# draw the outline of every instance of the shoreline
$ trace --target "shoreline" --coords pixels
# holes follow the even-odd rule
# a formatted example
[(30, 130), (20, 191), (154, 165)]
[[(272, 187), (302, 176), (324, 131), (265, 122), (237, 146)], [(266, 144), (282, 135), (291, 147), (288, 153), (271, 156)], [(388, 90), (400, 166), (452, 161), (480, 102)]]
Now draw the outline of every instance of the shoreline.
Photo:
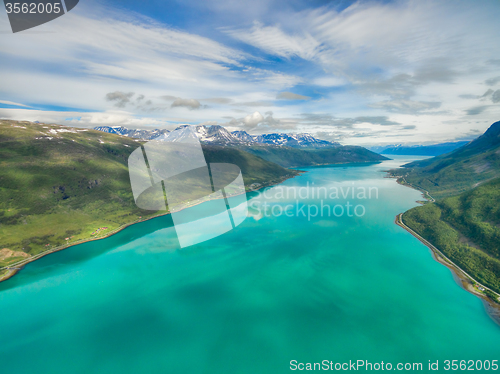
[[(73, 243), (60, 246), (35, 255), (32, 257), (4, 267), (0, 270), (7, 270), (7, 273), (0, 277), (0, 283), (9, 279), (16, 275), (20, 271), (28, 264), (48, 255), (58, 252), (71, 247), (93, 241), (105, 239), (113, 235), (114, 235), (128, 227), (138, 223), (144, 222), (152, 219), (171, 214), (170, 210), (144, 219), (140, 219), (123, 225), (102, 236), (93, 238), (81, 239)], [(244, 192), (245, 194), (280, 184), (289, 179), (294, 178), (304, 173), (306, 171), (298, 171), (298, 174), (285, 177), (281, 180), (277, 182), (264, 185), (260, 185), (258, 189), (249, 190)], [(179, 210), (180, 211), (190, 208), (215, 199), (199, 202), (199, 203), (187, 206)], [(243, 192), (232, 195), (226, 197), (228, 198), (241, 195), (243, 194)], [(225, 199), (223, 197), (219, 199)]]
[(495, 302), (482, 293), (480, 293), (474, 289), (474, 285), (479, 285), (486, 289), (490, 289), (478, 282), (447, 257), (438, 249), (424, 238), (407, 226), (402, 220), (403, 213), (399, 213), (395, 218), (395, 224), (402, 228), (419, 240), (419, 241), (430, 249), (433, 259), (437, 262), (445, 266), (451, 270), (453, 277), (458, 285), (463, 289), (481, 299), (488, 315), (492, 318), (492, 320), (500, 326), (500, 303)]
[[(445, 266), (450, 270), (455, 281), (461, 288), (479, 298), (482, 302), (488, 315), (496, 324), (500, 326), (500, 297), (497, 302), (474, 289), (474, 284), (489, 290), (499, 296), (499, 294), (485, 286), (476, 280), (447, 257), (437, 248), (410, 228), (403, 223), (402, 218), (404, 212), (398, 214), (395, 218), (395, 224), (399, 226), (411, 234), (430, 249), (433, 259), (437, 262)], [(422, 197), (428, 201), (416, 201), (422, 205), (427, 202), (434, 203), (436, 200), (432, 197), (428, 191), (413, 185), (407, 182), (404, 177), (393, 175), (387, 169), (385, 178), (394, 178), (398, 184), (418, 191), (422, 193)]]
[[(395, 218), (394, 223), (411, 234), (430, 249), (432, 256), (434, 260), (450, 269), (455, 280), (461, 288), (481, 299), (488, 315), (500, 326), (500, 303), (492, 300), (485, 295), (474, 290), (474, 284), (481, 286), (486, 289), (490, 289), (478, 282), (449, 259), (438, 249), (424, 238), (403, 223), (402, 219), (403, 213), (399, 213)], [(132, 225), (170, 214), (172, 213), (168, 211), (146, 218), (127, 223), (110, 232), (95, 238), (81, 239), (74, 243), (63, 245), (39, 254), (11, 265), (6, 266), (2, 268), (8, 272), (0, 277), (0, 282), (6, 281), (14, 276), (28, 264), (48, 255), (52, 254), (77, 245), (93, 241), (105, 239), (123, 230)], [(435, 201), (428, 191), (414, 187), (408, 183), (402, 183), (397, 177), (391, 176), (387, 176), (390, 178), (396, 178), (396, 182), (401, 185), (411, 188), (423, 193), (423, 197), (431, 202)], [(299, 174), (286, 177), (277, 182), (259, 186), (259, 188), (245, 191), (244, 194), (280, 184), (305, 172), (298, 169)], [(182, 210), (210, 201), (206, 200), (192, 205), (187, 206), (181, 209)], [(238, 196), (244, 193), (227, 196), (228, 197)]]

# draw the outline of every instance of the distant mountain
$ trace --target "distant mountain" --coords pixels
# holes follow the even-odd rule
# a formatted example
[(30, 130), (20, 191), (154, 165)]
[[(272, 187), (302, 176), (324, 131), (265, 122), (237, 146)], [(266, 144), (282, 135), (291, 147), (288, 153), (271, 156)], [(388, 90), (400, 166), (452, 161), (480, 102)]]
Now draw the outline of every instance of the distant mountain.
[(422, 145), (406, 146), (401, 144), (399, 145), (387, 147), (376, 147), (379, 148), (384, 148), (377, 150), (371, 149), (380, 154), (395, 155), (411, 155), (432, 156), (436, 156), (451, 152), (456, 149), (469, 143), (468, 141), (462, 141), (458, 142), (452, 142), (429, 145)]
[(232, 135), (244, 142), (253, 143), (255, 142), (254, 136), (253, 136), (249, 134), (245, 131), (234, 131), (233, 130)]
[[(194, 127), (194, 133), (204, 146), (228, 146), (239, 149), (286, 168), (291, 167), (302, 167), (318, 165), (337, 164), (359, 162), (379, 162), (387, 158), (361, 147), (353, 146), (343, 146), (338, 143), (317, 139), (309, 134), (289, 134), (277, 133), (258, 135), (251, 135), (244, 131), (238, 131), (230, 132), (222, 126), (216, 125), (209, 126), (199, 125)], [(177, 142), (194, 136), (188, 125), (181, 125), (173, 131), (160, 134), (153, 139), (158, 141)], [(120, 127), (97, 127), (96, 130), (120, 134), (131, 137), (139, 133)], [(149, 132), (147, 136), (153, 136)]]
[(305, 133), (294, 134), (278, 133), (255, 135), (251, 135), (244, 131), (235, 131), (231, 134), (239, 139), (239, 140), (248, 144), (266, 144), (291, 147), (296, 148), (327, 148), (340, 146), (340, 143), (327, 141), (314, 138), (312, 135)]
[(297, 148), (309, 147), (314, 148), (318, 148), (333, 147), (341, 145), (335, 142), (331, 142), (317, 139), (309, 134), (305, 133), (296, 134), (274, 133), (269, 134), (265, 134), (256, 136), (254, 138), (255, 143), (264, 144), (268, 144), (292, 147)]
[[(230, 132), (222, 126), (218, 125), (213, 125), (209, 126), (203, 125), (197, 125), (195, 128), (196, 133), (202, 144), (217, 145), (240, 145), (267, 144), (298, 148), (326, 148), (339, 146), (339, 143), (317, 139), (307, 133), (293, 134), (278, 133), (257, 135), (251, 135), (244, 131), (238, 131)], [(156, 139), (158, 140), (163, 139), (172, 141), (174, 138), (168, 137), (169, 131), (156, 129), (152, 130), (139, 130), (129, 129), (119, 126), (112, 127), (106, 126), (94, 127), (94, 130), (117, 134), (124, 136), (146, 140)], [(176, 130), (181, 129), (189, 125), (180, 125)], [(174, 136), (180, 136), (179, 133)]]
[(240, 144), (243, 142), (235, 136), (222, 126), (218, 125), (207, 126), (203, 125), (197, 125), (196, 128), (196, 133), (202, 144), (226, 145), (229, 144)]
[(146, 140), (150, 140), (158, 137), (165, 134), (169, 133), (169, 130), (163, 129), (144, 130), (132, 129), (128, 129), (124, 127), (120, 126), (111, 126), (113, 127), (105, 126), (94, 127), (94, 130), (100, 131), (113, 134), (116, 134), (133, 138), (141, 139)]
[(115, 127), (115, 128), (107, 126), (97, 126), (99, 127), (95, 127), (94, 130), (100, 131), (108, 133), (118, 134), (123, 135), (119, 132), (120, 130), (121, 129), (126, 129), (122, 127)]
[(156, 141), (178, 142), (194, 136), (204, 145), (218, 145), (222, 146), (227, 145), (240, 145), (245, 143), (233, 135), (223, 127), (216, 125), (208, 126), (200, 125), (192, 127), (189, 125), (181, 125), (171, 132), (163, 134), (155, 138)]
[(429, 191), (434, 197), (439, 198), (458, 194), (500, 176), (500, 121), (494, 123), (484, 134), (473, 141), (449, 153), (425, 160), (417, 161), (404, 165), (404, 168), (391, 171), (393, 175), (401, 177), (401, 180)]
[(382, 154), (382, 151), (390, 147), (397, 146), (395, 145), (385, 145), (383, 146), (371, 146), (365, 147), (368, 149), (373, 152), (380, 154)]
[(181, 126), (179, 127), (174, 131), (167, 133), (166, 133), (155, 138), (154, 139), (158, 141), (175, 142), (187, 141), (185, 139), (190, 138), (197, 139), (197, 136), (193, 134), (188, 125), (185, 126)]

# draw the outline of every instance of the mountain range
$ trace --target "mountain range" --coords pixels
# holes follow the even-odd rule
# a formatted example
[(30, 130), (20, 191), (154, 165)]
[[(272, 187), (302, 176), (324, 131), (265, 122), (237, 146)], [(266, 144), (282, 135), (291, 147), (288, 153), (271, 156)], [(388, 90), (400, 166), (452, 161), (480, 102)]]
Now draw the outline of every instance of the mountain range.
[(164, 130), (156, 129), (150, 130), (128, 129), (124, 127), (120, 126), (99, 126), (94, 128), (94, 130), (100, 131), (112, 134), (116, 134), (133, 138), (144, 140), (151, 140), (155, 138), (164, 134), (168, 134), (169, 130)]
[[(154, 141), (178, 142), (193, 136), (193, 131), (204, 147), (211, 146), (220, 146), (226, 148), (236, 148), (286, 168), (359, 162), (379, 162), (388, 158), (361, 147), (355, 146), (346, 146), (317, 139), (308, 134), (266, 134), (253, 136), (244, 131), (230, 132), (222, 126), (215, 125), (209, 126), (200, 125), (196, 126), (182, 125), (170, 132), (164, 131), (159, 136), (157, 131), (148, 135), (155, 135)], [(108, 132), (117, 130), (128, 136), (127, 134), (137, 134), (136, 130), (128, 130), (121, 127), (113, 128), (95, 128)]]
[(381, 146), (368, 148), (375, 152), (380, 154), (395, 155), (409, 155), (432, 156), (437, 156), (443, 154), (448, 153), (470, 142), (468, 141), (461, 141), (457, 142), (451, 142), (428, 145), (413, 145), (409, 146), (402, 144), (395, 145), (391, 146)]
[[(251, 135), (244, 131), (235, 131), (231, 132), (222, 126), (218, 125), (213, 125), (209, 126), (203, 125), (196, 125), (195, 131), (202, 144), (221, 145), (259, 145), (257, 144), (283, 146), (297, 148), (327, 148), (340, 146), (339, 143), (314, 138), (312, 135), (305, 133), (294, 134), (278, 133), (255, 135)], [(161, 139), (173, 139), (168, 136), (171, 131), (163, 129), (144, 130), (130, 129), (120, 126), (101, 126), (93, 128), (95, 130), (144, 140)], [(179, 130), (189, 125), (181, 125), (174, 130)]]

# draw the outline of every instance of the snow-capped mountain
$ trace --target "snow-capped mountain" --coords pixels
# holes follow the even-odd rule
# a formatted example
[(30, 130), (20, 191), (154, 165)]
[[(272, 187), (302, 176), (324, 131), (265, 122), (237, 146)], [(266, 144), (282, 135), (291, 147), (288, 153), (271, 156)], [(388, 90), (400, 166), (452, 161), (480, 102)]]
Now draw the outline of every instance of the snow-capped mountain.
[[(271, 145), (292, 147), (299, 148), (322, 148), (339, 146), (339, 143), (316, 139), (312, 135), (305, 133), (295, 134), (277, 133), (257, 135), (251, 135), (244, 131), (236, 131), (230, 132), (222, 126), (218, 125), (213, 125), (209, 126), (203, 125), (192, 125), (192, 129), (202, 144), (225, 145)], [(178, 141), (193, 132), (184, 130), (191, 125), (181, 125), (171, 132), (167, 130), (139, 130), (129, 129), (119, 126), (112, 127), (104, 126), (93, 128), (96, 130), (146, 140), (154, 139), (164, 141)]]
[(305, 133), (294, 134), (276, 133), (270, 134), (265, 134), (257, 136), (254, 140), (258, 143), (265, 144), (270, 144), (286, 146), (291, 147), (312, 147), (317, 148), (338, 146), (340, 143), (331, 142), (314, 138), (312, 135)]
[(180, 142), (189, 143), (196, 142), (196, 144), (199, 144), (198, 139), (199, 141), (199, 135), (194, 128), (187, 125), (177, 127), (174, 131), (160, 135), (154, 139), (155, 141), (176, 142)]
[(246, 143), (268, 144), (292, 147), (312, 147), (316, 148), (325, 147), (332, 147), (340, 145), (338, 142), (331, 142), (314, 138), (312, 135), (305, 133), (294, 134), (276, 133), (257, 135), (251, 135), (244, 131), (235, 131), (231, 134)]
[(116, 134), (123, 135), (121, 132), (122, 132), (122, 129), (126, 130), (125, 128), (118, 126), (113, 127), (105, 126), (97, 126), (99, 127), (95, 127), (94, 130), (101, 131), (103, 132)]
[(341, 144), (337, 142), (332, 142), (324, 140), (314, 138), (313, 136), (307, 133), (300, 133), (298, 134), (292, 134), (291, 138), (293, 138), (298, 142), (299, 146), (318, 147), (327, 147), (338, 146)]
[(128, 129), (124, 127), (120, 126), (111, 126), (113, 127), (105, 126), (94, 127), (94, 130), (103, 131), (103, 132), (112, 133), (133, 138), (141, 139), (146, 140), (150, 140), (158, 137), (164, 134), (169, 133), (169, 130), (163, 129), (144, 130), (136, 129)]
[(236, 137), (226, 129), (224, 127), (217, 125), (208, 126), (202, 125), (198, 125), (196, 128), (196, 132), (199, 138), (202, 143), (213, 144), (238, 144), (242, 143), (241, 140)]
[(245, 131), (233, 131), (231, 134), (240, 140), (244, 142), (250, 143), (254, 143), (256, 141), (255, 139), (256, 137), (249, 134)]
[(191, 136), (191, 134), (195, 134), (202, 144), (225, 145), (230, 145), (245, 144), (223, 127), (218, 125), (207, 126), (203, 125), (181, 125), (167, 135), (162, 137), (157, 138), (157, 140), (172, 141), (178, 141), (185, 138), (187, 136)]

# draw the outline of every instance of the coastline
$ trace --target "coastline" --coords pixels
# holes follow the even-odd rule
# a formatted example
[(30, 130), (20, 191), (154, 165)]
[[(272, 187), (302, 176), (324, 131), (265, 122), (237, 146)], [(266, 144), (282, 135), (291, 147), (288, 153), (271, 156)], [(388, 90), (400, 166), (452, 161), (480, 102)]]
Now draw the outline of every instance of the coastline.
[[(421, 188), (413, 185), (407, 182), (405, 178), (402, 176), (391, 175), (389, 169), (384, 172), (388, 174), (383, 178), (397, 179), (396, 180), (396, 182), (401, 185), (404, 186), (411, 188), (420, 192), (422, 192), (423, 196), (427, 201), (432, 203), (436, 201), (430, 194), (428, 191)], [(417, 201), (418, 203), (422, 203), (422, 201)], [(401, 180), (401, 179), (405, 181), (401, 181)]]
[[(438, 249), (424, 238), (403, 223), (402, 219), (403, 213), (399, 213), (395, 218), (395, 224), (404, 229), (411, 234), (430, 249), (433, 259), (451, 270), (454, 278), (458, 285), (465, 290), (481, 299), (489, 316), (500, 326), (500, 303), (495, 302), (483, 294), (475, 290), (474, 285), (478, 285), (488, 290), (490, 289), (477, 281), (450, 260)], [(7, 270), (5, 274), (0, 277), (0, 282), (6, 281), (14, 276), (28, 264), (48, 255), (84, 243), (97, 240), (105, 239), (119, 232), (132, 225), (170, 214), (170, 212), (166, 211), (146, 218), (127, 223), (99, 237), (81, 239), (75, 242), (59, 246), (13, 264), (1, 268), (0, 271)], [(299, 173), (295, 175), (289, 175), (278, 181), (264, 185), (260, 185), (257, 189), (250, 189), (245, 191), (245, 193), (256, 191), (280, 184), (305, 172), (302, 170), (297, 170)], [(428, 192), (396, 178), (397, 183), (411, 188), (423, 193), (424, 198), (431, 202), (435, 201)], [(210, 200), (206, 200), (185, 207), (180, 210), (183, 210), (201, 204)], [(228, 197), (238, 196), (244, 193), (237, 193)], [(388, 176), (388, 178), (394, 178), (394, 176)]]
[[(0, 268), (0, 271), (7, 270), (7, 273), (0, 277), (0, 282), (6, 281), (14, 276), (28, 264), (53, 253), (61, 251), (70, 247), (85, 243), (87, 242), (105, 239), (137, 223), (144, 222), (152, 219), (171, 214), (171, 212), (168, 211), (146, 218), (127, 223), (101, 236), (92, 238), (81, 239), (75, 242), (59, 246), (40, 253), (19, 262)], [(276, 185), (280, 184), (287, 180), (300, 175), (305, 172), (298, 170), (297, 174), (284, 177), (282, 180), (264, 185), (260, 185), (258, 189), (252, 189), (244, 192), (245, 194), (249, 192), (256, 191)], [(178, 211), (180, 211), (204, 203), (211, 200), (206, 200), (185, 207)], [(242, 192), (232, 195), (226, 197), (229, 198), (243, 194)]]
[[(395, 224), (399, 226), (411, 234), (430, 249), (432, 256), (434, 260), (450, 269), (457, 284), (463, 289), (481, 299), (487, 313), (494, 322), (500, 326), (500, 297), (497, 302), (474, 289), (474, 285), (482, 287), (500, 296), (499, 294), (477, 281), (471, 276), (463, 270), (446, 256), (437, 248), (424, 238), (403, 223), (402, 217), (404, 213), (399, 213), (395, 218)], [(427, 201), (417, 201), (417, 203), (424, 204), (428, 202), (433, 203), (436, 201), (428, 191), (408, 183), (404, 177), (391, 174), (387, 169), (385, 178), (395, 178), (397, 183), (403, 186), (409, 187), (422, 193), (422, 197)]]
[(402, 220), (403, 213), (399, 213), (395, 218), (395, 224), (404, 229), (411, 234), (430, 249), (434, 260), (450, 269), (457, 284), (463, 289), (476, 296), (481, 299), (488, 315), (500, 326), (500, 303), (495, 302), (483, 294), (476, 291), (473, 285), (478, 285), (489, 290), (489, 288), (478, 282), (447, 257), (438, 249), (424, 238), (407, 226), (406, 226)]

